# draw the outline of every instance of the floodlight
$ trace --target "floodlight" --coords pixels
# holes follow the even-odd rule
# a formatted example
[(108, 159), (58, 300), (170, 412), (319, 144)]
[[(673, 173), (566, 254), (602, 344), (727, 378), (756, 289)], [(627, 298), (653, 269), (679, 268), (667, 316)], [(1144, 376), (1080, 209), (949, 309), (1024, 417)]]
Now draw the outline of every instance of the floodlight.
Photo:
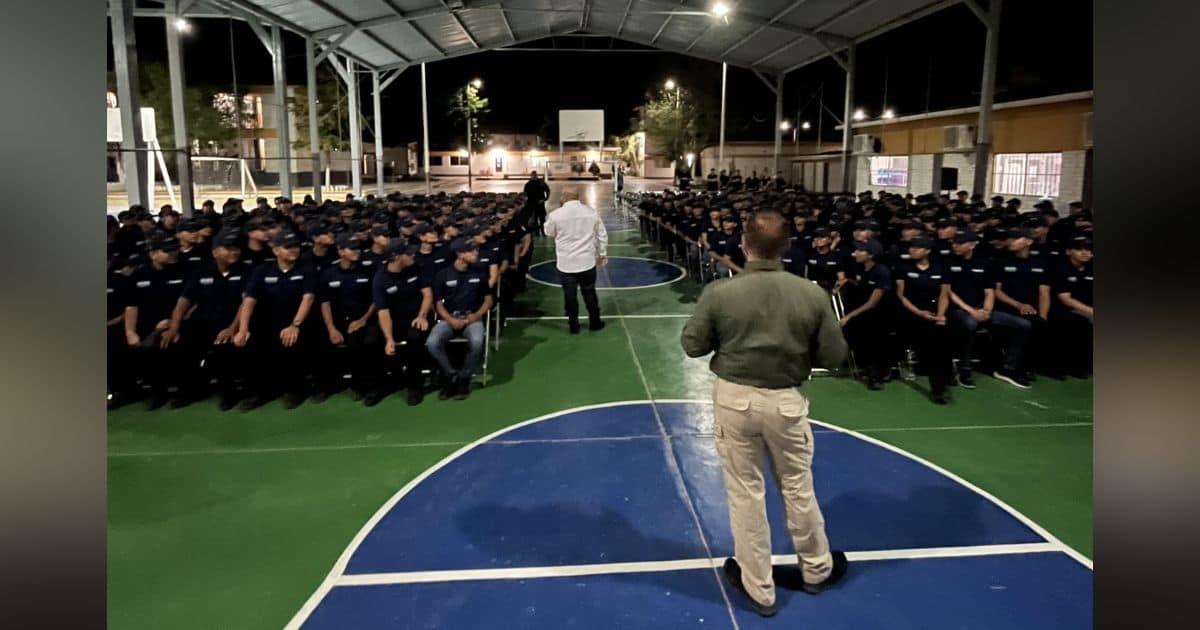
[(791, 122), (785, 119), (786, 120), (781, 121), (780, 126), (780, 130), (785, 131), (790, 130), (792, 126)]
[(887, 107), (884, 111), (881, 116), (882, 119), (891, 119), (895, 118), (895, 114), (893, 109)]
[(667, 79), (664, 85), (665, 89), (672, 90), (676, 88), (676, 82), (672, 79)]
[(471, 81), (471, 85), (477, 90), (482, 88), (483, 83), (481, 79), (477, 78), (476, 78)]
[(811, 124), (807, 121), (803, 121), (801, 125), (801, 129), (804, 130), (808, 130), (811, 128)]
[(723, 2), (718, 2), (713, 5), (711, 10), (712, 14), (717, 17), (724, 17), (730, 13), (730, 7)]
[(695, 159), (695, 154), (690, 152), (685, 155), (685, 159), (686, 159), (689, 165), (693, 163)]
[(179, 32), (184, 33), (190, 32), (191, 28), (191, 24), (184, 18), (180, 17), (174, 21), (174, 25)]
[(852, 117), (854, 121), (858, 121), (865, 120), (867, 116), (863, 109), (860, 108), (855, 110)]

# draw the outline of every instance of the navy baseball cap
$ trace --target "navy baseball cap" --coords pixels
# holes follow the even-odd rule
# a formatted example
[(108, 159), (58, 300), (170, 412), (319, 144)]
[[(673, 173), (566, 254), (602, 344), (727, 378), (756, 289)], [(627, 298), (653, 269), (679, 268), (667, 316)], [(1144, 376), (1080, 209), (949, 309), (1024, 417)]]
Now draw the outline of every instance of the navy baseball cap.
[(1032, 239), (1033, 235), (1029, 229), (1021, 227), (1015, 227), (1007, 230), (1006, 237), (1011, 239), (1024, 238)]
[(173, 235), (163, 232), (156, 232), (148, 239), (148, 249), (152, 251), (159, 250), (169, 252), (174, 251), (178, 251), (180, 247), (178, 239)]
[(472, 238), (468, 237), (461, 237), (455, 239), (450, 246), (452, 251), (457, 254), (469, 251), (476, 250), (478, 246), (474, 242)]
[(953, 238), (953, 242), (957, 244), (972, 242), (977, 242), (981, 239), (974, 231), (967, 229), (958, 232)]
[(225, 228), (216, 234), (212, 242), (212, 247), (241, 247), (241, 236), (237, 229), (231, 228)]
[(379, 225), (371, 228), (370, 233), (371, 237), (382, 236), (391, 236), (391, 230), (386, 226)]
[(1085, 249), (1089, 250), (1093, 249), (1093, 240), (1085, 236), (1082, 235), (1071, 238), (1066, 245), (1066, 249), (1071, 250)]
[(869, 219), (855, 221), (854, 229), (859, 230), (867, 230), (878, 231), (880, 227), (877, 221)]
[(288, 230), (281, 230), (274, 238), (272, 241), (272, 246), (277, 247), (282, 247), (286, 248), (299, 247), (301, 243), (301, 239), (295, 232)]
[(880, 256), (883, 252), (883, 247), (881, 243), (874, 239), (869, 239), (867, 240), (855, 242), (854, 246), (855, 250), (865, 251), (874, 258)]
[(177, 228), (177, 232), (194, 232), (199, 231), (204, 228), (206, 224), (201, 220), (194, 218), (189, 218), (181, 221)]
[(922, 235), (911, 240), (908, 247), (913, 248), (932, 249), (934, 245), (934, 241), (930, 236)]
[(336, 246), (340, 249), (362, 249), (362, 242), (355, 238), (353, 232), (343, 232), (338, 237)]
[(817, 227), (813, 232), (813, 238), (827, 238), (831, 236), (830, 230), (825, 227)]
[(396, 239), (388, 244), (384, 251), (384, 256), (388, 259), (403, 255), (412, 256), (418, 252), (419, 246), (400, 239)]
[(327, 234), (334, 234), (333, 226), (324, 222), (319, 222), (308, 229), (307, 234), (309, 238), (315, 238), (320, 235)]

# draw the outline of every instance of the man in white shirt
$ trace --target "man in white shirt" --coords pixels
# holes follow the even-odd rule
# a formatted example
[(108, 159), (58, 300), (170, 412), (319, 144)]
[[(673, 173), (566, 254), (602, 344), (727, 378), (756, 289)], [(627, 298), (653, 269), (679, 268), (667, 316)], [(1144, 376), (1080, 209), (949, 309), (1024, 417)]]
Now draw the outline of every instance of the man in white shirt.
[(595, 286), (596, 278), (596, 267), (607, 265), (607, 232), (596, 210), (580, 202), (578, 188), (566, 187), (560, 195), (564, 204), (550, 213), (544, 227), (546, 235), (555, 239), (556, 263), (564, 293), (565, 309), (571, 334), (577, 334), (580, 330), (577, 290), (582, 291), (583, 299), (589, 315), (589, 329), (596, 332), (606, 325), (601, 319)]

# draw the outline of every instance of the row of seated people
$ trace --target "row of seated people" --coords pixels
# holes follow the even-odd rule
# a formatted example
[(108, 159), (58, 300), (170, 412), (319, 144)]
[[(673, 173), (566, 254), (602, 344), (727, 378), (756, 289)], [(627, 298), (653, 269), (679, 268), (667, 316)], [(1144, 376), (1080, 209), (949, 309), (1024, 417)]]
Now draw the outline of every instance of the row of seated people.
[[(785, 270), (811, 280), (830, 291), (859, 370), (870, 389), (880, 389), (912, 350), (919, 370), (928, 375), (932, 400), (940, 404), (948, 402), (951, 385), (973, 389), (976, 364), (1013, 387), (1028, 388), (1037, 376), (1088, 378), (1092, 368), (1093, 275), (1092, 212), (1073, 202), (1064, 217), (1048, 201), (1040, 201), (1031, 212), (1021, 212), (1019, 199), (994, 198), (990, 207), (962, 192), (953, 200), (945, 196), (901, 197), (897, 195), (809, 195), (795, 190), (768, 190), (733, 194), (683, 193), (644, 194), (626, 199), (638, 209), (644, 233), (657, 240), (672, 258), (685, 260), (698, 280), (706, 282), (738, 274), (744, 263), (739, 225), (757, 208), (778, 209), (793, 222), (792, 244), (781, 260)], [(989, 352), (976, 351), (980, 331), (990, 332)]]
[[(222, 409), (258, 407), (281, 394), (288, 409), (311, 397), (316, 403), (345, 389), (371, 407), (394, 391), (407, 388), (409, 405), (422, 402), (428, 373), (438, 374), (442, 398), (465, 399), (483, 360), (494, 306), (507, 306), (522, 289), (532, 250), (525, 197), (516, 194), (441, 194), (429, 197), (392, 195), (317, 204), (309, 197), (300, 205), (279, 197), (273, 206), (263, 198), (248, 212), (237, 198), (226, 201), (219, 214), (210, 200), (189, 218), (166, 206), (155, 216), (138, 206), (109, 219), (108, 314), (109, 408), (148, 397), (149, 408), (184, 405), (218, 393)], [(461, 361), (454, 361), (452, 345), (467, 346)]]

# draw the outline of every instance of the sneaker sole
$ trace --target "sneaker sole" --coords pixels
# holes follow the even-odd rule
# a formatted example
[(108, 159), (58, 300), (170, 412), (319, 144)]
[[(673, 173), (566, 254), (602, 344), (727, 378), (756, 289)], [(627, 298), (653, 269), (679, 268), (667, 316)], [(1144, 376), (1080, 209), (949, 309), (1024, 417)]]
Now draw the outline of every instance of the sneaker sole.
[(993, 373), (993, 377), (999, 380), (1021, 389), (1031, 389), (1030, 385), (1025, 385), (1018, 382), (1013, 379), (1001, 374), (998, 372)]

